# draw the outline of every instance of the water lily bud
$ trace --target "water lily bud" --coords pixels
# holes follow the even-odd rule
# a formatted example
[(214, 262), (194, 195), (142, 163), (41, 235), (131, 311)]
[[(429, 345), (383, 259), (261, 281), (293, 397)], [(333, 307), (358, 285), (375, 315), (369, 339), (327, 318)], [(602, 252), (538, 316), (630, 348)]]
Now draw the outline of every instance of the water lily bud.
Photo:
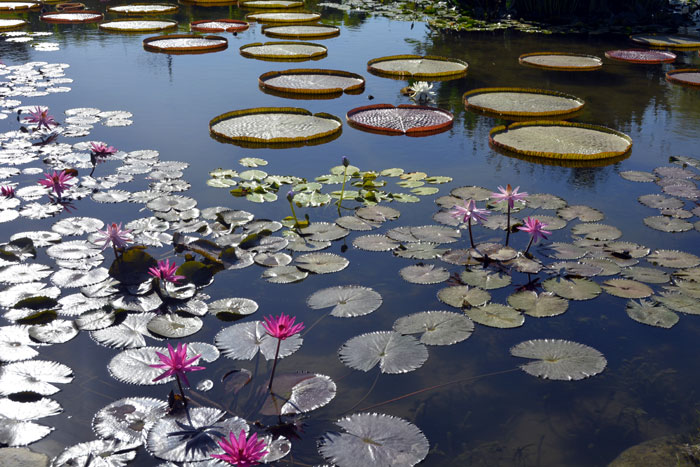
[(287, 200), (291, 203), (296, 193), (292, 190), (289, 190), (287, 194)]
[(343, 156), (342, 160), (342, 164), (344, 167), (348, 167), (350, 163), (347, 157)]

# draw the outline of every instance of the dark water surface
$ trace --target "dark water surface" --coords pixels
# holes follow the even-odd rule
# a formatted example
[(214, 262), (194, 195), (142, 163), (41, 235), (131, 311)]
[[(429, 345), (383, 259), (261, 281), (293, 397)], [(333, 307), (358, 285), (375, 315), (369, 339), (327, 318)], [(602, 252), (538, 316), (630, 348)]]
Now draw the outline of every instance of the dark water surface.
[[(150, 35), (100, 32), (96, 25), (56, 26), (39, 23), (31, 13), (33, 31), (52, 31), (61, 51), (40, 53), (23, 44), (0, 42), (0, 57), (8, 66), (34, 60), (71, 64), (65, 75), (74, 79), (70, 93), (22, 99), (25, 105), (46, 105), (60, 121), (66, 108), (86, 107), (133, 112), (134, 125), (122, 128), (95, 127), (87, 140), (104, 140), (122, 150), (156, 149), (162, 159), (189, 162), (184, 178), (193, 186), (186, 194), (197, 199), (199, 207), (221, 206), (252, 211), (258, 218), (281, 219), (290, 212), (283, 194), (275, 203), (255, 204), (206, 185), (209, 172), (218, 167), (244, 170), (237, 161), (244, 156), (267, 159), (266, 173), (313, 178), (325, 174), (345, 156), (364, 171), (395, 167), (454, 178), (417, 204), (390, 204), (403, 214), (388, 227), (431, 224), (437, 208), (433, 200), (458, 186), (479, 185), (492, 189), (509, 183), (531, 193), (545, 192), (604, 211), (604, 222), (624, 231), (621, 240), (700, 254), (697, 230), (673, 234), (646, 228), (641, 219), (657, 213), (637, 202), (637, 196), (660, 192), (658, 185), (627, 182), (617, 174), (626, 170), (651, 171), (674, 155), (699, 156), (700, 91), (666, 83), (664, 75), (669, 69), (700, 65), (697, 51), (678, 52), (677, 64), (645, 66), (606, 61), (601, 72), (563, 73), (523, 67), (516, 61), (520, 54), (537, 51), (565, 51), (603, 56), (606, 50), (631, 47), (626, 37), (555, 36), (502, 32), (450, 35), (430, 31), (425, 25), (309, 7), (324, 14), (324, 22), (341, 26), (340, 37), (316, 41), (328, 47), (328, 56), (319, 61), (292, 63), (262, 61), (241, 57), (237, 49), (244, 44), (269, 41), (257, 24), (236, 36), (225, 34), (230, 43), (226, 51), (200, 55), (168, 55), (144, 51), (140, 41)], [(684, 315), (672, 330), (644, 326), (627, 318), (624, 300), (604, 293), (593, 301), (571, 302), (568, 312), (555, 318), (528, 318), (520, 329), (498, 329), (477, 325), (472, 338), (450, 347), (429, 347), (430, 358), (420, 370), (404, 375), (381, 375), (374, 390), (353, 410), (360, 410), (422, 388), (462, 378), (475, 378), (370, 409), (414, 421), (430, 440), (431, 452), (421, 466), (464, 465), (583, 466), (607, 464), (628, 446), (659, 436), (694, 432), (698, 425), (696, 388), (700, 383), (697, 338), (700, 328), (698, 316)], [(280, 363), (280, 371), (303, 370), (327, 374), (338, 383), (338, 395), (327, 407), (311, 413), (301, 440), (292, 440), (294, 465), (321, 465), (315, 441), (366, 394), (377, 374), (350, 370), (339, 361), (336, 350), (348, 339), (362, 333), (390, 329), (397, 317), (416, 312), (450, 308), (437, 300), (436, 292), (447, 284), (415, 285), (403, 281), (397, 271), (417, 261), (352, 248), (355, 232), (345, 239), (348, 249), (341, 252), (342, 241), (336, 241), (328, 251), (346, 256), (351, 266), (336, 274), (312, 276), (300, 283), (279, 286), (260, 279), (261, 267), (221, 272), (206, 291), (213, 299), (248, 296), (261, 305), (254, 319), (285, 311), (310, 325), (322, 314), (305, 306), (306, 298), (317, 289), (354, 283), (374, 288), (385, 301), (372, 315), (348, 320), (326, 317), (307, 334), (302, 349)], [(344, 125), (342, 136), (326, 144), (288, 149), (248, 149), (212, 140), (207, 127), (210, 118), (231, 110), (263, 106), (295, 106), (343, 117), (349, 109), (371, 103), (410, 103), (399, 91), (408, 82), (377, 77), (365, 71), (369, 58), (409, 53), (440, 55), (465, 60), (470, 65), (467, 77), (435, 83), (436, 105), (455, 113), (454, 128), (441, 134), (420, 138), (371, 134)], [(585, 109), (575, 120), (608, 126), (630, 135), (635, 144), (628, 158), (602, 167), (570, 167), (517, 159), (496, 152), (488, 145), (488, 130), (501, 121), (464, 111), (461, 96), (465, 91), (489, 85), (546, 88), (573, 94), (587, 101)], [(65, 408), (63, 414), (40, 421), (57, 429), (31, 448), (53, 456), (72, 444), (95, 439), (89, 424), (97, 409), (126, 396), (164, 397), (170, 386), (141, 387), (124, 384), (110, 377), (105, 366), (118, 351), (96, 345), (85, 332), (69, 343), (41, 349), (40, 358), (59, 361), (72, 367), (77, 377), (53, 397)], [(520, 363), (507, 352), (512, 345), (534, 338), (567, 339), (596, 347), (609, 362), (603, 374), (577, 382), (544, 381), (513, 369)], [(329, 100), (293, 100), (266, 94), (258, 88), (257, 77), (264, 72), (301, 67), (340, 69), (362, 74), (367, 80), (365, 92)], [(78, 215), (124, 222), (151, 214), (138, 212), (140, 204), (98, 205), (88, 199), (78, 202)], [(201, 7), (182, 5), (175, 16), (182, 32), (188, 31), (189, 20), (243, 17), (248, 11), (233, 6)], [(203, 395), (214, 401), (226, 401), (219, 378), (238, 363), (223, 357), (190, 380), (213, 379), (216, 387)], [(16, 231), (48, 229), (57, 218), (40, 221), (18, 221), (2, 225), (3, 242)], [(227, 324), (207, 315), (203, 329), (189, 340), (209, 342)], [(336, 216), (333, 208), (299, 209), (314, 221), (332, 221)], [(146, 466), (160, 463), (142, 450), (133, 464)], [(514, 286), (492, 292), (494, 302), (504, 303)], [(479, 241), (500, 239), (500, 232), (477, 230)], [(569, 228), (553, 233), (551, 241), (570, 241)], [(2, 132), (18, 128), (11, 118), (0, 122)], [(523, 234), (513, 236), (514, 247), (524, 248), (526, 240)], [(513, 284), (524, 284), (527, 276), (514, 272)], [(87, 2), (98, 10), (109, 4)]]

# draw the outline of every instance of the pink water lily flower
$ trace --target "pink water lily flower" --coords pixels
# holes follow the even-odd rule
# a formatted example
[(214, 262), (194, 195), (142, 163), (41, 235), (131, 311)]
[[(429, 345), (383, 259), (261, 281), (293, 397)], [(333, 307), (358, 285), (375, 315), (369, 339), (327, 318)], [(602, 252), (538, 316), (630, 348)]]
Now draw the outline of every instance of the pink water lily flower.
[(128, 243), (133, 243), (133, 239), (130, 234), (131, 230), (126, 229), (122, 229), (122, 224), (111, 223), (113, 224), (107, 226), (106, 230), (98, 230), (97, 234), (101, 237), (99, 240), (104, 242), (102, 249), (103, 251), (111, 243), (115, 249), (122, 249), (126, 247)]
[(498, 187), (499, 193), (495, 192), (491, 194), (491, 198), (496, 199), (498, 202), (507, 201), (509, 209), (513, 209), (515, 201), (521, 201), (525, 199), (528, 195), (528, 193), (524, 192), (519, 193), (520, 186), (513, 189), (509, 183), (505, 189), (501, 186)]
[(148, 365), (154, 368), (161, 368), (167, 370), (151, 381), (155, 382), (173, 375), (179, 380), (180, 376), (187, 386), (190, 386), (186, 376), (187, 372), (197, 371), (206, 369), (201, 366), (193, 366), (193, 363), (201, 357), (201, 353), (191, 358), (187, 359), (187, 344), (178, 343), (176, 350), (168, 343), (169, 357), (159, 352), (156, 353), (162, 363)]
[(103, 143), (96, 143), (92, 142), (90, 148), (94, 155), (102, 157), (114, 154), (117, 152), (117, 149), (112, 146), (108, 146)]
[(53, 116), (48, 114), (48, 108), (42, 110), (40, 106), (36, 106), (34, 111), (30, 111), (28, 117), (25, 117), (25, 123), (37, 123), (36, 129), (40, 130), (43, 125), (47, 130), (51, 130), (51, 125), (56, 126), (60, 125), (55, 120)]
[(262, 326), (270, 336), (283, 340), (284, 340), (300, 332), (304, 329), (303, 323), (295, 324), (295, 318), (281, 313), (277, 318), (273, 315), (264, 317), (265, 322)]
[(168, 259), (162, 261), (158, 261), (157, 266), (149, 268), (148, 274), (156, 278), (175, 283), (180, 280), (185, 279), (185, 276), (177, 275), (175, 273), (178, 267), (175, 263), (170, 264)]
[(527, 217), (525, 221), (525, 226), (518, 227), (519, 230), (527, 232), (531, 235), (534, 242), (536, 243), (540, 238), (547, 239), (547, 235), (552, 233), (543, 229), (548, 225), (542, 222), (535, 218)]
[(65, 190), (70, 187), (69, 181), (75, 178), (65, 170), (60, 171), (58, 174), (55, 170), (53, 173), (54, 174), (44, 173), (45, 179), (39, 181), (38, 183), (44, 186), (53, 190), (56, 195), (60, 198)]
[(229, 440), (224, 439), (217, 444), (224, 450), (225, 454), (211, 454), (211, 457), (219, 459), (239, 467), (245, 467), (258, 465), (260, 460), (269, 452), (266, 449), (266, 444), (264, 440), (258, 440), (256, 432), (249, 437), (251, 438), (246, 438), (245, 430), (241, 430), (237, 438), (231, 431), (229, 434)]
[(476, 202), (473, 200), (465, 201), (464, 206), (455, 205), (450, 211), (450, 215), (455, 218), (460, 219), (460, 222), (465, 223), (469, 221), (475, 221), (477, 224), (485, 221), (490, 211), (476, 207)]
[(13, 198), (15, 195), (15, 191), (14, 187), (7, 185), (9, 186), (4, 186), (0, 187), (0, 193), (3, 197), (8, 198)]

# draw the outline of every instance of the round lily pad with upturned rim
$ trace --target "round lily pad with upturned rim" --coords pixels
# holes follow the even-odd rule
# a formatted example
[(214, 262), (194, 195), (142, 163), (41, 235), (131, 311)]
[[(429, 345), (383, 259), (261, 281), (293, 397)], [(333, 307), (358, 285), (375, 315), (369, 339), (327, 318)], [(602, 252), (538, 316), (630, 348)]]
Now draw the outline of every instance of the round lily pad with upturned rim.
[(274, 41), (276, 42), (258, 43), (253, 43), (244, 45), (239, 48), (240, 53), (243, 57), (274, 61), (295, 60), (299, 61), (322, 58), (327, 55), (327, 48), (322, 45), (306, 42), (282, 41)]
[(463, 96), (463, 101), (467, 109), (474, 110), (490, 115), (501, 116), (526, 117), (538, 117), (563, 116), (574, 113), (582, 109), (585, 103), (582, 99), (572, 95), (556, 91), (526, 88), (508, 87), (495, 87), (491, 88), (481, 88), (466, 92)]
[(285, 9), (298, 8), (304, 5), (303, 1), (293, 0), (247, 0), (239, 2), (239, 7), (249, 8), (272, 9)]
[(32, 2), (14, 1), (9, 2), (5, 1), (0, 1), (0, 12), (14, 12), (30, 10), (39, 9), (42, 5), (38, 2), (30, 1)]
[(414, 105), (400, 105), (396, 107), (390, 104), (379, 104), (367, 106), (357, 107), (347, 112), (346, 119), (354, 128), (386, 134), (404, 134), (410, 136), (423, 136), (442, 132), (452, 127), (453, 117), (451, 113), (445, 110), (433, 107)]
[(232, 19), (218, 19), (214, 20), (201, 20), (193, 21), (189, 24), (192, 31), (205, 32), (241, 32), (247, 30), (249, 27), (249, 23), (245, 21)]
[(167, 14), (176, 12), (180, 9), (177, 5), (164, 3), (161, 4), (157, 3), (132, 3), (132, 4), (109, 7), (106, 11), (113, 13), (131, 15), (156, 14)]
[(204, 53), (225, 50), (228, 46), (228, 40), (220, 36), (207, 36), (191, 34), (174, 34), (168, 35), (150, 37), (143, 40), (143, 47), (149, 51), (167, 53)]
[(246, 19), (250, 21), (255, 21), (259, 23), (298, 23), (315, 22), (321, 19), (321, 15), (315, 13), (303, 12), (276, 12), (274, 13), (252, 13), (246, 16)]
[(99, 25), (100, 29), (112, 32), (146, 32), (159, 31), (167, 29), (176, 28), (178, 24), (177, 21), (160, 19), (123, 18), (105, 22)]
[(568, 71), (593, 71), (602, 68), (603, 62), (601, 58), (592, 55), (568, 53), (564, 52), (536, 52), (524, 54), (519, 57), (519, 63), (525, 65), (551, 70)]
[(606, 51), (605, 54), (606, 58), (626, 62), (644, 64), (651, 64), (670, 63), (676, 60), (676, 55), (670, 52), (664, 51), (659, 51), (644, 49), (626, 49), (624, 50), (616, 50)]
[(700, 87), (700, 69), (676, 69), (666, 72), (666, 80), (670, 82), (689, 86), (694, 87)]
[(336, 117), (325, 113), (313, 114), (307, 110), (298, 108), (290, 108), (262, 107), (228, 112), (212, 119), (209, 124), (211, 134), (228, 142), (235, 142), (277, 145), (290, 143), (303, 145), (324, 138), (333, 136), (339, 133), (342, 127), (341, 121)]
[(627, 153), (632, 148), (632, 139), (623, 133), (604, 127), (596, 125), (558, 121), (535, 121), (515, 123), (508, 125), (502, 125), (492, 128), (489, 134), (489, 140), (492, 145), (519, 154), (543, 158), (589, 160), (618, 157)]
[(329, 94), (356, 93), (364, 91), (365, 81), (361, 75), (340, 70), (314, 69), (292, 69), (281, 71), (273, 71), (262, 74), (259, 78), (259, 86), (265, 90), (271, 90), (281, 93), (304, 94)]
[(395, 55), (376, 58), (367, 62), (367, 70), (371, 73), (381, 76), (405, 80), (408, 76), (415, 79), (432, 80), (446, 80), (458, 78), (465, 75), (468, 69), (468, 65), (465, 61), (437, 56), (403, 55)]
[(4, 31), (5, 30), (9, 30), (19, 28), (27, 24), (26, 20), (18, 19), (0, 19), (0, 30)]
[(314, 25), (267, 25), (262, 27), (261, 32), (270, 37), (280, 38), (319, 39), (334, 37), (340, 35), (340, 28), (328, 25), (316, 24)]
[(669, 34), (639, 34), (630, 36), (631, 40), (637, 43), (652, 47), (685, 48), (700, 48), (700, 37), (696, 36), (677, 35)]
[(521, 365), (520, 368), (527, 373), (542, 378), (556, 380), (580, 380), (597, 374), (603, 371), (608, 362), (601, 353), (594, 348), (574, 342), (557, 339), (535, 339), (518, 344), (510, 349), (511, 356), (534, 359), (534, 361)]
[(103, 20), (103, 15), (100, 11), (86, 10), (80, 10), (82, 11), (64, 12), (52, 12), (46, 13), (40, 16), (40, 20), (47, 23), (88, 23), (99, 22)]

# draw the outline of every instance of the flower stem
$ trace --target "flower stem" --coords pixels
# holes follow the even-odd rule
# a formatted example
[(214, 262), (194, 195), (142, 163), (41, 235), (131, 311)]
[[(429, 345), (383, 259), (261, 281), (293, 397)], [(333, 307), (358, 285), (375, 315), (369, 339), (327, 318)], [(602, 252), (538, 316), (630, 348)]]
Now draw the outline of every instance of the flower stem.
[(186, 405), (187, 404), (187, 400), (185, 396), (184, 391), (179, 377), (176, 373), (176, 379), (181, 395), (183, 399), (183, 403)]
[(275, 357), (271, 374), (270, 379), (268, 386), (268, 390), (271, 391), (274, 376), (278, 359), (279, 352), (282, 339), (278, 339), (278, 341), (276, 349)]
[(511, 233), (510, 221), (511, 213), (511, 209), (510, 204), (508, 204), (507, 217), (507, 231), (505, 243), (505, 246), (508, 246), (510, 233)]
[(471, 218), (469, 218), (468, 221), (468, 229), (471, 246), (472, 248), (476, 248), (475, 247), (472, 234), (472, 229)]
[(535, 236), (531, 237), (527, 247), (525, 251), (525, 255), (526, 254), (528, 253), (531, 246), (533, 242), (534, 238), (534, 237)]
[(292, 214), (293, 217), (295, 222), (295, 228), (298, 228), (299, 226), (299, 222), (297, 217), (295, 211), (292, 200), (289, 201)]
[(340, 197), (338, 201), (337, 200), (338, 212), (340, 216), (340, 214), (341, 205), (344, 195), (345, 187), (346, 183), (347, 171), (347, 165), (344, 169), (344, 175), (343, 180)]

